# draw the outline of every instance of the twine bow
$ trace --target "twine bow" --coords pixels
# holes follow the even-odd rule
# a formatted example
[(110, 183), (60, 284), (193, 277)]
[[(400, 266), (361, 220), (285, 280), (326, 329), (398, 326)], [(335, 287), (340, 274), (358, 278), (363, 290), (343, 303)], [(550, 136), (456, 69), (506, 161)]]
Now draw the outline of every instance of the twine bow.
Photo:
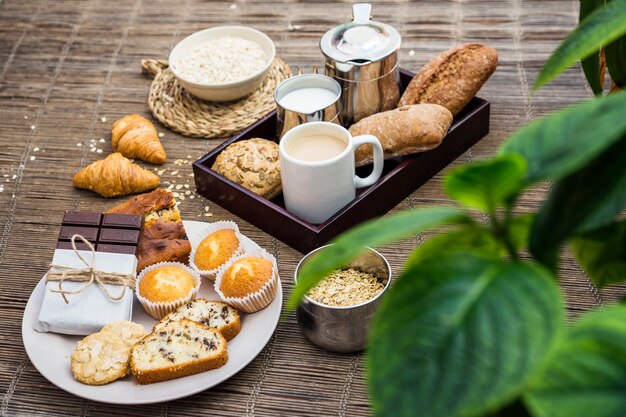
[[(69, 294), (79, 294), (86, 290), (89, 286), (96, 282), (110, 301), (119, 301), (124, 297), (127, 287), (134, 291), (135, 285), (135, 277), (130, 274), (126, 274), (97, 271), (94, 266), (96, 252), (92, 244), (81, 235), (76, 234), (71, 237), (72, 247), (75, 253), (81, 261), (85, 264), (86, 268), (80, 269), (58, 265), (50, 265), (47, 275), (46, 282), (58, 281), (58, 289), (52, 289), (49, 291), (61, 294), (66, 304), (70, 303), (66, 296)], [(92, 263), (87, 262), (81, 255), (79, 251), (76, 247), (75, 241), (77, 238), (83, 241), (92, 252)], [(64, 281), (86, 282), (83, 286), (75, 290), (67, 290), (63, 289), (63, 285)], [(117, 296), (112, 295), (107, 289), (105, 284), (118, 285), (122, 285), (122, 292)]]

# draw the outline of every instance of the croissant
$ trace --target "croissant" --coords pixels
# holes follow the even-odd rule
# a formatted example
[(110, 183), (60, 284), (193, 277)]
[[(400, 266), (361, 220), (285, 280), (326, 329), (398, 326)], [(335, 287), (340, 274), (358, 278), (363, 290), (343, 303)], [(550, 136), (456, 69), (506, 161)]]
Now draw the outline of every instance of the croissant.
[(163, 164), (166, 160), (166, 155), (154, 126), (150, 121), (137, 114), (132, 114), (125, 116), (114, 123), (112, 129), (112, 146), (115, 152), (119, 152), (128, 158), (137, 158), (153, 164)]
[(103, 160), (96, 161), (77, 172), (72, 180), (75, 187), (84, 189), (88, 189), (97, 193), (104, 197), (112, 197), (148, 191), (157, 187), (160, 182), (160, 178), (155, 174), (133, 163), (119, 153), (113, 153)]

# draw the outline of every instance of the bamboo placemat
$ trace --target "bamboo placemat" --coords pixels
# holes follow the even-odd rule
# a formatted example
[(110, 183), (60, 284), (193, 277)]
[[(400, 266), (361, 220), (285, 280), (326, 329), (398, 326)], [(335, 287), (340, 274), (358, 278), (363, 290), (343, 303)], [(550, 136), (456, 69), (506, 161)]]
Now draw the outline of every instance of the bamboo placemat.
[(259, 88), (247, 96), (237, 101), (225, 103), (210, 102), (198, 98), (187, 92), (177, 80), (165, 61), (161, 60), (147, 59), (142, 60), (142, 71), (155, 77), (150, 86), (148, 102), (149, 108), (156, 119), (173, 130), (186, 136), (206, 139), (229, 136), (252, 124), (275, 108), (274, 95), (274, 90), (280, 82), (291, 76), (291, 72), (288, 65), (281, 59), (276, 57), (265, 78)]
[[(89, 402), (58, 389), (42, 377), (28, 360), (20, 338), (22, 314), (31, 292), (49, 264), (64, 209), (107, 210), (125, 199), (108, 200), (72, 187), (71, 178), (77, 170), (111, 152), (111, 123), (125, 114), (136, 113), (152, 118), (146, 103), (151, 81), (137, 70), (141, 58), (167, 56), (174, 44), (193, 32), (216, 25), (243, 24), (262, 30), (275, 41), (278, 55), (293, 68), (302, 67), (304, 72), (323, 61), (317, 44), (324, 31), (350, 18), (349, 2), (154, 0), (107, 1), (103, 0), (0, 0), (0, 237), (0, 416), (103, 416), (366, 416), (370, 414), (363, 355), (337, 355), (315, 347), (304, 339), (293, 315), (282, 321), (263, 352), (238, 374), (216, 387), (184, 399), (161, 404), (126, 407)], [(493, 155), (500, 144), (520, 126), (555, 110), (594, 96), (585, 85), (582, 70), (578, 65), (539, 91), (532, 93), (531, 86), (547, 57), (576, 24), (579, 0), (450, 0), (414, 2), (403, 0), (384, 0), (373, 5), (374, 18), (393, 25), (402, 33), (401, 66), (415, 72), (437, 53), (461, 42), (484, 42), (499, 49), (499, 68), (478, 94), (491, 102), (491, 132), (449, 168)], [(190, 163), (218, 145), (223, 139), (190, 139), (156, 123), (169, 160), (162, 167), (143, 165), (160, 174), (163, 186), (176, 188), (186, 196), (179, 207), (185, 220), (235, 220), (245, 234), (276, 256), (286, 298), (290, 295), (294, 268), (303, 255), (192, 192), (194, 185)], [(623, 296), (624, 288), (617, 285), (598, 292), (567, 252), (559, 273), (571, 317)], [(442, 175), (437, 175), (397, 206), (392, 212), (437, 204), (453, 204), (442, 191)], [(419, 235), (382, 249), (397, 277), (408, 254), (429, 235)], [(536, 211), (549, 188), (544, 185), (522, 195), (517, 212)]]

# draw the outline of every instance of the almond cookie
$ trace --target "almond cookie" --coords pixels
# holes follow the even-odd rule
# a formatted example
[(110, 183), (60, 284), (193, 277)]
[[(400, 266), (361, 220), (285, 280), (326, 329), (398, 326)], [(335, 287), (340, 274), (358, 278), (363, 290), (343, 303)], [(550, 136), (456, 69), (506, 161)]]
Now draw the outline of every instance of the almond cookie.
[(233, 143), (220, 152), (211, 169), (229, 179), (239, 184), (245, 188), (267, 199), (271, 199), (282, 193), (278, 143), (259, 138), (254, 138)]
[(140, 324), (125, 320), (117, 320), (119, 321), (114, 321), (104, 326), (100, 332), (109, 332), (115, 334), (121, 338), (128, 347), (130, 347), (147, 334), (145, 328)]
[(71, 356), (71, 370), (76, 380), (85, 384), (92, 385), (103, 385), (125, 376), (129, 368), (130, 349), (124, 342), (122, 338), (113, 333), (107, 332), (100, 332), (88, 336), (79, 342)]

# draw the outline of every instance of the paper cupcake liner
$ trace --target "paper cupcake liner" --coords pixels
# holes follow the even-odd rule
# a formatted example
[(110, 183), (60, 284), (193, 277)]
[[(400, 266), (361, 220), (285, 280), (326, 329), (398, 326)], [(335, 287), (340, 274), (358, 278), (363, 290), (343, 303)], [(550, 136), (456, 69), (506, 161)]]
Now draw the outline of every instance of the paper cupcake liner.
[[(230, 304), (236, 308), (246, 313), (252, 313), (261, 310), (271, 303), (275, 297), (278, 285), (278, 281), (279, 277), (276, 259), (262, 248), (247, 251), (247, 252), (236, 257), (220, 267), (215, 282), (215, 289), (220, 298), (224, 301)], [(271, 279), (258, 291), (242, 298), (238, 297), (225, 297), (220, 288), (221, 282), (224, 274), (229, 267), (238, 260), (247, 257), (256, 257), (268, 260), (272, 263), (272, 267), (273, 273)]]
[[(161, 262), (149, 266), (143, 269), (137, 279), (136, 284), (136, 295), (145, 311), (152, 317), (157, 320), (159, 320), (180, 306), (186, 304), (197, 297), (201, 282), (200, 276), (196, 271), (181, 263), (175, 262)], [(195, 281), (195, 285), (186, 297), (167, 302), (154, 302), (147, 299), (140, 294), (139, 287), (141, 281), (147, 272), (163, 266), (178, 266), (191, 274)]]
[[(192, 242), (192, 249), (189, 258), (189, 265), (203, 277), (214, 281), (217, 275), (219, 268), (231, 261), (237, 256), (242, 255), (244, 251), (242, 243), (242, 236), (236, 223), (232, 221), (217, 221), (219, 222), (205, 224), (205, 228), (202, 232), (201, 237), (196, 243)], [(237, 238), (239, 241), (239, 246), (227, 261), (223, 264), (211, 270), (201, 270), (195, 263), (195, 257), (196, 251), (203, 239), (211, 234), (223, 229), (233, 229)]]

